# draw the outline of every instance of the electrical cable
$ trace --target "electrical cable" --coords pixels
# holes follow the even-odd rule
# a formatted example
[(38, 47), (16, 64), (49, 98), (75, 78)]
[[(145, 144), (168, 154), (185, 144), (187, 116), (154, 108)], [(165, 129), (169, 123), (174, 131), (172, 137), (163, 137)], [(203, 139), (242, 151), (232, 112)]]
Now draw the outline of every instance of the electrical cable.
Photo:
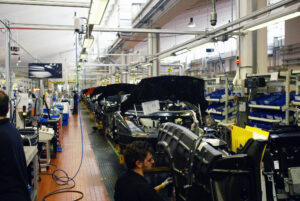
[[(63, 170), (58, 168), (57, 165), (53, 164), (49, 164), (49, 166), (54, 166), (55, 168), (56, 169), (52, 172), (54, 173), (44, 173), (40, 175), (49, 175), (53, 177), (51, 178), (55, 181), (56, 185), (63, 186), (69, 184), (70, 181), (72, 181), (71, 186), (59, 189), (58, 189), (47, 194), (43, 197), (41, 201), (45, 201), (46, 199), (47, 198), (54, 195), (62, 193), (74, 193), (81, 194), (79, 195), (81, 196), (73, 201), (81, 200), (84, 196), (83, 192), (75, 190), (70, 190), (76, 186), (76, 184), (74, 180), (74, 178), (70, 178), (67, 173)], [(63, 176), (57, 176), (57, 172), (58, 174), (59, 172), (63, 173)]]
[[(57, 185), (62, 186), (69, 184), (69, 182), (72, 182), (72, 186), (59, 189), (58, 189), (47, 194), (43, 197), (41, 201), (45, 201), (45, 199), (53, 195), (59, 194), (62, 193), (76, 193), (81, 195), (82, 196), (78, 198), (73, 201), (81, 200), (84, 196), (83, 192), (75, 190), (70, 190), (73, 189), (76, 185), (74, 178), (75, 180), (75, 178), (78, 174), (81, 168), (83, 160), (83, 140), (82, 121), (81, 116), (80, 105), (79, 103), (78, 105), (79, 119), (80, 123), (81, 139), (81, 158), (79, 166), (76, 172), (73, 177), (69, 177), (67, 173), (63, 170), (57, 168), (57, 166), (53, 164), (48, 164), (56, 167), (56, 170), (51, 174), (43, 174), (46, 175), (52, 175), (52, 177)], [(75, 55), (76, 53), (76, 59), (77, 79), (77, 98), (78, 104), (79, 102), (79, 93), (78, 70), (77, 48), (78, 44), (78, 33), (76, 32), (75, 40), (76, 48)], [(55, 175), (59, 172), (63, 172), (63, 176), (59, 176)]]

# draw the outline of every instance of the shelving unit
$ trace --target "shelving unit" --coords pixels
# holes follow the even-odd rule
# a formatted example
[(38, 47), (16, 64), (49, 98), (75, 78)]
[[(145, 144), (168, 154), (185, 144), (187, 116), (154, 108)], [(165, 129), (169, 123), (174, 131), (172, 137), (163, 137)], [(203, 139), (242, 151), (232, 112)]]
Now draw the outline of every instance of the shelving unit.
[(265, 105), (261, 105), (249, 104), (248, 106), (251, 108), (265, 109), (276, 110), (283, 110), (283, 107), (279, 106), (273, 106)]
[(24, 151), (26, 159), (26, 164), (28, 167), (31, 163), (33, 166), (33, 180), (31, 185), (32, 188), (30, 193), (31, 199), (32, 201), (37, 200), (38, 184), (37, 184), (38, 166), (38, 158), (37, 154), (38, 150), (36, 146), (24, 146)]
[(212, 92), (217, 89), (225, 89), (225, 93), (222, 98), (218, 99), (214, 98), (206, 98), (206, 99), (210, 104), (215, 103), (225, 104), (224, 105), (224, 107), (223, 112), (217, 111), (206, 111), (210, 114), (221, 115), (225, 117), (225, 118), (226, 119), (222, 120), (215, 119), (216, 122), (219, 123), (223, 122), (228, 123), (229, 119), (230, 119), (229, 114), (234, 112), (235, 111), (234, 108), (228, 108), (230, 101), (232, 101), (234, 100), (234, 96), (233, 95), (229, 95), (229, 88), (228, 90), (229, 85), (229, 81), (224, 75), (213, 78), (204, 78), (204, 79), (206, 83), (206, 88), (209, 89), (213, 89), (209, 92)]
[[(295, 123), (299, 125), (297, 126), (300, 126), (300, 101), (293, 100), (292, 102), (291, 100), (290, 108), (289, 108), (290, 110), (295, 112)], [(299, 87), (300, 89), (300, 71), (293, 71), (295, 70), (291, 71), (291, 74), (292, 78), (295, 78), (295, 90), (296, 94), (295, 99), (296, 99), (300, 92)]]
[(252, 120), (265, 122), (272, 123), (279, 123), (283, 121), (280, 120), (274, 120), (265, 118), (261, 118), (257, 117), (248, 116), (248, 119)]
[[(287, 125), (291, 124), (290, 123), (290, 103), (291, 105), (290, 98), (290, 94), (291, 76), (291, 71), (288, 71), (284, 72), (279, 72), (277, 77), (284, 78), (286, 79), (281, 79), (279, 80), (272, 78), (272, 73), (260, 74), (249, 75), (246, 77), (263, 77), (269, 80), (266, 85), (267, 89), (269, 87), (284, 87), (285, 95), (285, 104), (281, 106), (271, 105), (269, 105), (251, 104), (249, 102), (248, 107), (252, 110), (258, 109), (267, 110), (272, 110), (280, 112), (285, 112), (285, 119), (282, 120), (278, 119), (273, 119), (258, 117), (248, 115), (248, 120), (251, 120), (259, 122), (272, 123), (283, 123)], [(299, 104), (300, 106), (300, 101)]]

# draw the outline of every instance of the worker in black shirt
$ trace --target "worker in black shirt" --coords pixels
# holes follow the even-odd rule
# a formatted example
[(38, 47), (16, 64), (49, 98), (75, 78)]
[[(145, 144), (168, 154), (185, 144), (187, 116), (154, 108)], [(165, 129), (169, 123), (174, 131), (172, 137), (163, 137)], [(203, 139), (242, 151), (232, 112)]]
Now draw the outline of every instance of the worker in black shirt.
[(116, 183), (115, 188), (115, 193), (114, 195), (115, 201), (162, 201), (162, 198), (158, 195), (157, 191), (158, 191), (166, 186), (170, 183), (170, 179), (168, 179), (160, 185), (154, 188), (150, 185), (144, 177), (144, 170), (150, 169), (154, 162), (152, 155), (152, 148), (147, 142), (141, 141), (135, 141), (127, 146), (124, 153), (124, 157), (126, 165), (128, 170), (119, 177)]
[(0, 91), (0, 165), (0, 201), (31, 201), (30, 196), (28, 190), (28, 182), (26, 161), (23, 147), (23, 143), (19, 132), (9, 121), (6, 117), (9, 107), (9, 97), (2, 91)]
[(78, 95), (76, 91), (74, 91), (73, 100), (74, 103), (73, 112), (72, 114), (78, 114)]

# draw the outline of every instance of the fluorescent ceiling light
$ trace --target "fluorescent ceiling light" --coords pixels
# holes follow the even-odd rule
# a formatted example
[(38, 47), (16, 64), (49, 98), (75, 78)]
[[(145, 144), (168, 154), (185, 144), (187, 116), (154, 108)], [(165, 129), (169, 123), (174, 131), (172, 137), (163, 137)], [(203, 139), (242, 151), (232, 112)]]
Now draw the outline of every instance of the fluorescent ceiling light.
[(88, 55), (87, 53), (81, 53), (80, 55), (80, 59), (84, 60), (85, 59), (89, 56)]
[(269, 16), (260, 18), (256, 20), (254, 20), (247, 25), (245, 25), (244, 29), (246, 32), (249, 31), (254, 31), (268, 26), (274, 24), (288, 20), (296, 17), (300, 16), (300, 5), (298, 4), (296, 4), (296, 5), (285, 8), (275, 13), (270, 14)]
[(91, 48), (93, 44), (94, 40), (95, 39), (91, 36), (89, 37), (84, 37), (84, 39), (83, 46), (81, 47), (86, 48)]
[(181, 50), (180, 50), (176, 52), (174, 52), (174, 55), (179, 56), (177, 55), (183, 54), (189, 52), (189, 50), (187, 49), (183, 49)]
[(88, 24), (100, 25), (98, 24), (100, 24), (104, 14), (109, 1), (110, 0), (92, 0), (91, 6), (89, 11)]

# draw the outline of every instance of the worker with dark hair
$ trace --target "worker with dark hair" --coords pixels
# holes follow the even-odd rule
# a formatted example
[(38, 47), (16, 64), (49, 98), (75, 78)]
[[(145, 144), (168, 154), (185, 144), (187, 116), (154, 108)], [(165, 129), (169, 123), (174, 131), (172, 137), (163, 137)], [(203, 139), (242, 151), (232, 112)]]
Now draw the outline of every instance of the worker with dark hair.
[(28, 182), (26, 161), (23, 147), (23, 143), (19, 132), (9, 121), (9, 120), (6, 116), (9, 109), (9, 97), (2, 91), (0, 91), (0, 164), (1, 162), (0, 171), (0, 201), (31, 201), (28, 189)]
[(73, 112), (72, 114), (78, 114), (78, 95), (76, 91), (74, 91), (73, 100), (74, 103)]
[(127, 144), (124, 154), (125, 163), (128, 170), (119, 177), (116, 183), (115, 188), (115, 193), (114, 195), (115, 201), (162, 201), (162, 198), (158, 195), (157, 191), (167, 186), (171, 182), (170, 177), (164, 182), (160, 185), (154, 188), (150, 185), (144, 177), (144, 170), (150, 169), (154, 163), (154, 160), (152, 156), (152, 148), (149, 143), (142, 141), (136, 141), (128, 145)]

